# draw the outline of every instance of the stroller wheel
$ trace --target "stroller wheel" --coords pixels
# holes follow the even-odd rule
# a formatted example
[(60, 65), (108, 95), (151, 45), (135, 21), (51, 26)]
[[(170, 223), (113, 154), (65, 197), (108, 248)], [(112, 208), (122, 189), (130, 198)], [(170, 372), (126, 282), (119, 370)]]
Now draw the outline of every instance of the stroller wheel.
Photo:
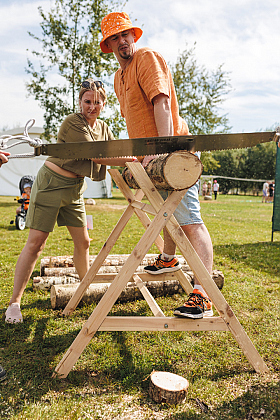
[(17, 215), (15, 220), (16, 228), (20, 230), (24, 230), (25, 228), (25, 216), (23, 216), (20, 214)]

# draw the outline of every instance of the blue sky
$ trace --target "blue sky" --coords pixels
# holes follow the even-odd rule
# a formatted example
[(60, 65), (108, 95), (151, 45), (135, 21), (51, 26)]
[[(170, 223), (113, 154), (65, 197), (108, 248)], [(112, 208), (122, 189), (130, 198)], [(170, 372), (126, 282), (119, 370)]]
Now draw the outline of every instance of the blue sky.
[[(232, 127), (232, 132), (251, 132), (270, 128), (280, 121), (280, 34), (279, 30), (280, 14), (279, 0), (268, 0), (264, 2), (257, 0), (171, 0), (128, 0), (124, 10), (129, 13), (134, 24), (141, 27), (145, 33), (138, 42), (138, 47), (148, 46), (162, 53), (167, 62), (174, 63), (180, 52), (196, 43), (195, 53), (198, 63), (211, 71), (223, 63), (223, 69), (230, 73), (231, 84), (233, 89), (223, 105), (222, 112), (228, 114), (229, 122)], [(28, 119), (35, 118), (37, 126), (43, 126), (43, 112), (36, 101), (27, 96), (25, 86), (28, 76), (25, 72), (27, 58), (32, 56), (26, 49), (39, 49), (39, 44), (27, 35), (27, 30), (40, 35), (38, 6), (42, 6), (43, 10), (49, 9), (51, 0), (0, 0), (0, 91), (1, 95), (0, 110), (0, 130), (4, 127), (12, 128), (19, 125), (24, 125)]]

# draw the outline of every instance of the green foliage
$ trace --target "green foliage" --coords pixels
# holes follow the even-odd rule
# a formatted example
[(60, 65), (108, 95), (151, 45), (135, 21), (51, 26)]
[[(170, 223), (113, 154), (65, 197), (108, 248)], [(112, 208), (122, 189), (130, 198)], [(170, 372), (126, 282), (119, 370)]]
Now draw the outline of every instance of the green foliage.
[[(194, 56), (195, 48), (191, 48), (183, 51), (179, 56), (175, 64), (171, 68), (173, 78), (178, 100), (180, 116), (187, 121), (191, 134), (211, 134), (215, 132), (227, 132), (231, 129), (228, 124), (228, 119), (226, 115), (221, 115), (221, 106), (231, 89), (228, 73), (223, 71), (222, 64), (214, 71), (210, 72), (203, 66), (199, 66)], [(220, 165), (211, 152), (202, 153), (201, 159), (204, 167), (204, 173), (214, 173)]]
[(171, 68), (173, 78), (178, 100), (180, 115), (187, 121), (191, 134), (210, 134), (216, 132), (227, 132), (230, 128), (228, 125), (228, 119), (226, 115), (220, 115), (220, 106), (224, 101), (226, 96), (230, 91), (230, 85), (228, 73), (223, 71), (222, 64), (214, 71), (210, 72), (203, 66), (199, 66), (194, 56), (194, 48), (181, 52), (176, 63)]
[[(85, 0), (56, 0), (50, 12), (46, 13), (39, 6), (39, 11), (42, 21), (40, 25), (42, 33), (41, 38), (31, 33), (28, 34), (41, 43), (41, 52), (32, 51), (35, 63), (28, 59), (27, 73), (31, 75), (31, 79), (27, 86), (27, 92), (40, 102), (40, 106), (45, 110), (44, 116), (45, 122), (45, 136), (48, 140), (52, 135), (56, 136), (58, 126), (68, 114), (77, 111), (77, 105), (76, 101), (81, 81), (88, 77), (105, 81), (107, 77), (107, 87), (112, 90), (108, 77), (115, 72), (118, 66), (113, 54), (105, 54), (101, 52), (99, 45), (102, 38), (100, 24), (103, 17), (113, 9), (123, 6), (119, 1)], [(111, 95), (107, 105), (112, 109), (112, 114), (108, 120), (110, 127), (116, 136), (124, 128), (124, 123), (119, 114), (116, 107), (116, 98)]]

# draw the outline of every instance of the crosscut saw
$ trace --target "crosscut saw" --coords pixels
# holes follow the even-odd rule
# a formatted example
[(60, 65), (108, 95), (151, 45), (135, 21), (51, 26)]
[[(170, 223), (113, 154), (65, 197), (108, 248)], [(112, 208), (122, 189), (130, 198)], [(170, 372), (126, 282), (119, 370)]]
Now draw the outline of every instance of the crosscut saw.
[(134, 156), (142, 156), (171, 153), (175, 151), (184, 150), (193, 152), (198, 151), (202, 152), (233, 149), (239, 149), (251, 147), (261, 143), (279, 140), (279, 133), (275, 131), (273, 132), (266, 132), (226, 134), (195, 135), (160, 137), (152, 137), (105, 141), (68, 143), (54, 143), (42, 144), (34, 149), (36, 155), (46, 155), (65, 159), (69, 158), (73, 159), (106, 158), (112, 158)]
[[(31, 119), (26, 124), (23, 135), (2, 135), (0, 138), (0, 151), (4, 151), (21, 143), (27, 143), (34, 148), (34, 153), (28, 153), (15, 155), (11, 155), (7, 158), (32, 157), (42, 155), (52, 156), (64, 159), (83, 159), (96, 158), (94, 159), (140, 156), (155, 155), (170, 153), (175, 151), (184, 150), (193, 152), (197, 151), (201, 152), (234, 149), (239, 149), (251, 147), (261, 143), (273, 141), (277, 142), (279, 147), (280, 126), (273, 132), (240, 133), (232, 134), (187, 135), (183, 136), (153, 137), (104, 141), (61, 143), (43, 143), (41, 139), (37, 138), (30, 138), (28, 131), (34, 124), (35, 120)], [(13, 141), (13, 145), (7, 146), (9, 141)]]

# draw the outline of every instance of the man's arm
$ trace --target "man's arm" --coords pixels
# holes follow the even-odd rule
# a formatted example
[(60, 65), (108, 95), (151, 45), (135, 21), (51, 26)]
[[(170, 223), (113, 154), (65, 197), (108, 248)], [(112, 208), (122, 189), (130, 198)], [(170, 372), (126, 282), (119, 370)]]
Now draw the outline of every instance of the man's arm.
[(154, 116), (157, 129), (159, 137), (172, 136), (174, 132), (173, 129), (173, 123), (171, 110), (171, 106), (169, 97), (164, 94), (158, 94), (153, 100), (154, 112)]
[[(173, 127), (173, 122), (172, 118), (170, 101), (169, 97), (164, 94), (160, 94), (153, 98), (154, 114), (155, 121), (159, 137), (173, 136), (174, 132)], [(154, 159), (157, 156), (155, 155), (151, 156), (145, 156), (142, 162), (143, 167), (147, 166), (150, 160)]]

